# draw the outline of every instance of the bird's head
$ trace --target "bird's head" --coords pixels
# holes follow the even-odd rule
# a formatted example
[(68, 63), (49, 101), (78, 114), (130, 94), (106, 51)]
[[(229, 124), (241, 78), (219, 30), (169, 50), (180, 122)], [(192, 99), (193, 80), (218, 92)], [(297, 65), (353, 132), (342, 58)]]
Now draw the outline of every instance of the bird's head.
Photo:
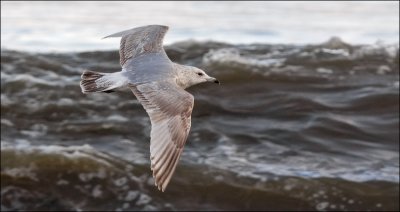
[(182, 86), (186, 88), (198, 84), (206, 82), (210, 82), (220, 84), (220, 82), (215, 78), (210, 76), (202, 70), (198, 68), (190, 66), (185, 66), (185, 68), (182, 74), (184, 79), (186, 79), (181, 82)]

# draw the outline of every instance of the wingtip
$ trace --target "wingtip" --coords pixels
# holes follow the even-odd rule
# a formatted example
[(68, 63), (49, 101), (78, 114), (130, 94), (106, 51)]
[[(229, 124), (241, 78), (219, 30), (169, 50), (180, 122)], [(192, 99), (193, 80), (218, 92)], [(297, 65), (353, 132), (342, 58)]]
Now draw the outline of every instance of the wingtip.
[(169, 30), (169, 26), (163, 25), (156, 25), (152, 24), (154, 25), (148, 25), (134, 28), (122, 31), (106, 36), (100, 39), (103, 39), (113, 37), (121, 37), (127, 34), (124, 33), (128, 33), (134, 30), (137, 30), (142, 29), (146, 27), (156, 26), (157, 27), (161, 27), (165, 29), (165, 31), (168, 31)]
[(159, 191), (164, 192), (166, 188), (167, 187), (163, 187), (162, 185), (157, 185), (157, 183), (155, 183), (155, 185)]
[(166, 191), (165, 190), (165, 186), (164, 188), (161, 184), (161, 186), (159, 186), (159, 190), (162, 192)]
[(143, 26), (144, 27), (152, 26), (155, 27), (162, 27), (166, 29), (169, 29), (169, 26), (160, 24), (149, 24), (151, 25)]

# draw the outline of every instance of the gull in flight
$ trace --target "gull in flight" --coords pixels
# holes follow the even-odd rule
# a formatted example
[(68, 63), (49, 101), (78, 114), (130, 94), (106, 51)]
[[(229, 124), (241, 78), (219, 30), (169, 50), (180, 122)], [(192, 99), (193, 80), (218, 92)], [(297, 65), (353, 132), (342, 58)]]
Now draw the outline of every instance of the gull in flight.
[(168, 30), (168, 26), (156, 25), (149, 25), (124, 31), (110, 35), (104, 38), (113, 37), (121, 37), (119, 54), (120, 58), (121, 71), (112, 73), (102, 73), (86, 70), (81, 76), (80, 86), (83, 93), (100, 92), (109, 93), (122, 88), (126, 88), (130, 89), (142, 105), (148, 114), (152, 125), (151, 130), (150, 152), (151, 166), (155, 183), (159, 190), (164, 191), (169, 183), (178, 163), (190, 130), (191, 124), (191, 115), (194, 104), (194, 97), (183, 89), (200, 83), (207, 82), (219, 83), (218, 80), (208, 75), (202, 70), (198, 68), (190, 66), (182, 65), (172, 62), (168, 57), (163, 47), (163, 38)]

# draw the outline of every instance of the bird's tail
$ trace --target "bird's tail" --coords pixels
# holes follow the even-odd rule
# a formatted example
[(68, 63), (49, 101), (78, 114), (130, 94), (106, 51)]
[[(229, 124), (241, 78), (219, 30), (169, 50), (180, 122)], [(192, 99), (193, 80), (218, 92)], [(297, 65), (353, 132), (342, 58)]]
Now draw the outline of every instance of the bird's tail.
[(121, 74), (121, 72), (109, 73), (101, 73), (88, 70), (85, 70), (81, 76), (80, 86), (82, 91), (82, 93), (99, 92), (107, 92), (105, 93), (113, 92), (113, 89), (116, 89), (124, 86), (126, 82)]

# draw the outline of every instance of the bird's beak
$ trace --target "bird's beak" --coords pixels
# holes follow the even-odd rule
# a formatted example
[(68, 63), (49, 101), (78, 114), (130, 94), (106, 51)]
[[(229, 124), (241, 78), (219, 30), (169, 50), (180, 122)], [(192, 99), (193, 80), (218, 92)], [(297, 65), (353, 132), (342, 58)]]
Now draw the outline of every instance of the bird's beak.
[(209, 82), (213, 82), (219, 84), (221, 83), (215, 78), (211, 77), (207, 78), (208, 83)]

